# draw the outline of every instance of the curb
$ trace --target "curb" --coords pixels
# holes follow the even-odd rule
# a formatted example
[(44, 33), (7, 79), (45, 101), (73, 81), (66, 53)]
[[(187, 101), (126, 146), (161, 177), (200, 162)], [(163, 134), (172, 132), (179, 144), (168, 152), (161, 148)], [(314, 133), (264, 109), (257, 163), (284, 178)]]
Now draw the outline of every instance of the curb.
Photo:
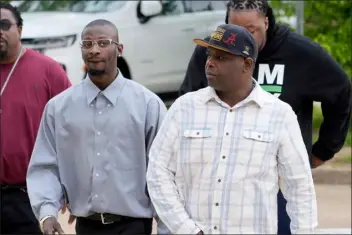
[(324, 235), (329, 234), (351, 234), (352, 228), (326, 228), (322, 229), (317, 229), (314, 234), (326, 234)]
[(323, 184), (342, 185), (351, 185), (352, 181), (351, 174), (351, 170), (349, 169), (321, 169), (317, 168), (319, 169), (314, 169), (312, 172), (313, 179), (315, 184)]

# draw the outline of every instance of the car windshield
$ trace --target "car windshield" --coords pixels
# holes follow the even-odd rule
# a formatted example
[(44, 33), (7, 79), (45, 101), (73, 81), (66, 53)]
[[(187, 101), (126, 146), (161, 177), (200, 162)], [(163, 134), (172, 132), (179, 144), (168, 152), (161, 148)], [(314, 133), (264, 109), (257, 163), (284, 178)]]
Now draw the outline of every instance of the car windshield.
[(112, 12), (121, 9), (125, 5), (126, 1), (85, 1), (81, 0), (71, 1), (60, 1), (46, 0), (44, 1), (22, 1), (21, 3), (17, 4), (20, 11), (23, 12), (46, 12), (50, 11), (73, 12), (88, 13), (105, 12)]

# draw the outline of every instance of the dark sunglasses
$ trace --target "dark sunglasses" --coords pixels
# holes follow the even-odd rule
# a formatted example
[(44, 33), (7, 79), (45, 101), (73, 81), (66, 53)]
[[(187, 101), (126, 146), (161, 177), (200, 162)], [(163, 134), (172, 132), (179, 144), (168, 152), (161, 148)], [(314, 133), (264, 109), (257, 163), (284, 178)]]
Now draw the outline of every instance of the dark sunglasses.
[(11, 23), (9, 20), (5, 19), (3, 20), (0, 20), (0, 30), (8, 31), (11, 27), (11, 26), (16, 24)]
[(120, 45), (116, 42), (111, 39), (100, 39), (98, 40), (82, 40), (80, 43), (80, 47), (81, 45), (82, 50), (89, 50), (93, 48), (96, 43), (100, 48), (107, 48), (112, 44)]

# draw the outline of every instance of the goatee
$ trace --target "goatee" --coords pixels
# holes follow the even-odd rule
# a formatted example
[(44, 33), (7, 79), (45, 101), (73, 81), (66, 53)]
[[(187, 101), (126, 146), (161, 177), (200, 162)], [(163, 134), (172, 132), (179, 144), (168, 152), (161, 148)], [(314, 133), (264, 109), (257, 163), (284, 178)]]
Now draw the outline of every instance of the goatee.
[(0, 51), (0, 61), (1, 61), (7, 58), (8, 54), (8, 51)]
[(105, 74), (105, 70), (90, 69), (89, 68), (87, 72), (89, 76), (101, 76)]

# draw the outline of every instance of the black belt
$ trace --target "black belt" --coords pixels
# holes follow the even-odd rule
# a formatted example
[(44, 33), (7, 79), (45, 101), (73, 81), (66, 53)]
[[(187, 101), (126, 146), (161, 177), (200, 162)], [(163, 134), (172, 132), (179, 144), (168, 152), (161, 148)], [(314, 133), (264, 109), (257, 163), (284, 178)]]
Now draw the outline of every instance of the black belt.
[(1, 191), (15, 191), (20, 190), (24, 192), (27, 192), (27, 189), (26, 184), (0, 184), (0, 187)]
[(84, 218), (96, 221), (101, 221), (102, 224), (110, 224), (123, 221), (125, 220), (132, 219), (129, 217), (118, 215), (106, 213), (101, 214), (97, 213), (96, 213)]

